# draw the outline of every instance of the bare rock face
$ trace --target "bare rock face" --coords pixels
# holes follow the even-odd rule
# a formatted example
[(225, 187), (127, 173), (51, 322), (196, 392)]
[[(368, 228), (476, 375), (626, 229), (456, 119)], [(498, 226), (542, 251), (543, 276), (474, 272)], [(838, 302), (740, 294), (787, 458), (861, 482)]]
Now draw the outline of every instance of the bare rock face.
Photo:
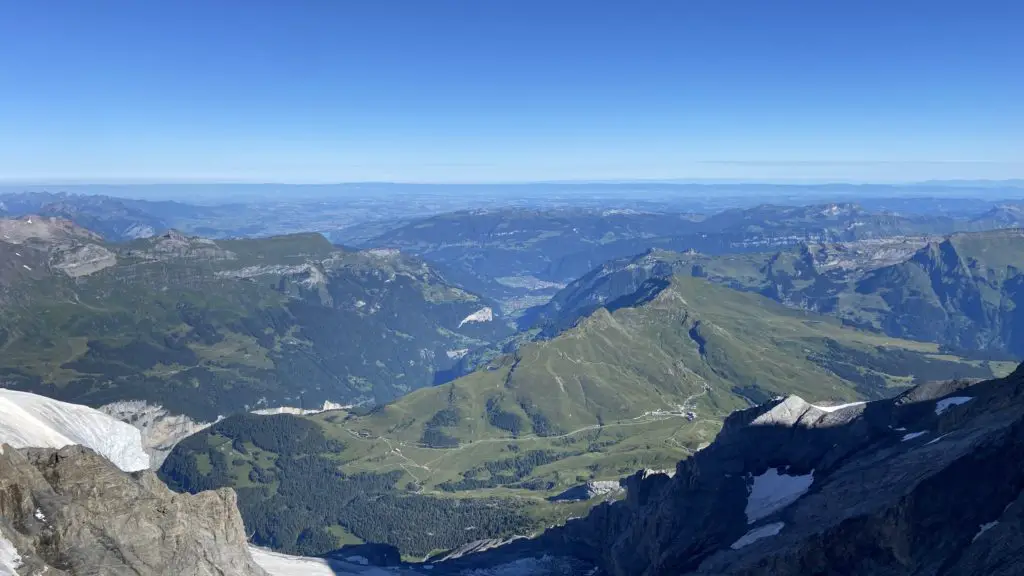
[(102, 240), (100, 236), (65, 219), (37, 216), (27, 216), (17, 219), (0, 219), (0, 240), (12, 244), (23, 244), (30, 241), (35, 241), (45, 243), (52, 243), (72, 241), (81, 241), (98, 242)]
[(93, 451), (79, 445), (59, 449), (14, 449), (4, 444), (0, 458), (0, 538), (13, 546), (18, 557), (14, 568), (18, 574), (78, 574), (180, 576), (267, 576), (254, 562), (246, 546), (246, 539), (234, 492), (226, 489), (193, 495), (172, 493), (150, 472), (124, 473)]
[(117, 261), (115, 254), (109, 250), (97, 244), (82, 244), (73, 246), (60, 250), (55, 250), (51, 258), (51, 268), (58, 270), (73, 278), (89, 275), (116, 265)]
[(172, 414), (161, 405), (153, 405), (141, 400), (130, 400), (116, 402), (102, 406), (98, 410), (116, 419), (131, 425), (140, 430), (143, 448), (150, 457), (150, 469), (157, 470), (177, 443), (187, 437), (211, 426), (214, 422), (198, 422), (184, 415)]

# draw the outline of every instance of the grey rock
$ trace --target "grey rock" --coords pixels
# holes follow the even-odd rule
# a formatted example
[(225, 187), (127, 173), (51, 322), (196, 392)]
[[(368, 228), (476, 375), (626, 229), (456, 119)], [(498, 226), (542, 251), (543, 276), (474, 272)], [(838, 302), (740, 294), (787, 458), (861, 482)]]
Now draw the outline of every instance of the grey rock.
[(592, 499), (601, 496), (615, 495), (622, 492), (623, 488), (620, 481), (590, 481), (583, 484), (572, 487), (548, 499), (555, 502), (566, 501), (583, 501)]
[(173, 493), (150, 472), (125, 473), (88, 448), (73, 445), (60, 449), (14, 449), (4, 444), (0, 458), (0, 535), (14, 545), (21, 557), (20, 574), (78, 574), (178, 576), (267, 576), (253, 561), (246, 546), (246, 538), (233, 490), (225, 489), (193, 495)]

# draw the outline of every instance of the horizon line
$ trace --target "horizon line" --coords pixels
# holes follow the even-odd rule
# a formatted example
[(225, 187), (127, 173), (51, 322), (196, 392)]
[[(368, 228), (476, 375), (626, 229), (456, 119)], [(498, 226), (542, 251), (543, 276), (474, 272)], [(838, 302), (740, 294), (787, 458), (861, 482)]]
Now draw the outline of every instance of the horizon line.
[(441, 181), (415, 180), (334, 180), (310, 181), (219, 179), (117, 179), (0, 179), (0, 187), (80, 187), (99, 186), (112, 187), (145, 186), (291, 186), (297, 187), (386, 185), (403, 186), (512, 186), (535, 185), (620, 185), (639, 184), (690, 185), (751, 185), (820, 186), (836, 185), (849, 186), (869, 186), (876, 185), (889, 186), (958, 185), (996, 184), (1024, 186), (1024, 177), (1010, 178), (969, 178), (886, 180), (823, 178), (660, 178), (571, 179)]

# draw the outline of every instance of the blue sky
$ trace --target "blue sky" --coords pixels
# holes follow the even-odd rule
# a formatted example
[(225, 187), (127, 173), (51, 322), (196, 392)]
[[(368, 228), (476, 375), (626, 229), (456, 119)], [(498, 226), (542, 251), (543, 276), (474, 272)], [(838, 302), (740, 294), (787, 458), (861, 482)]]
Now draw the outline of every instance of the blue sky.
[(378, 180), (442, 182), (657, 178), (893, 180), (1024, 177), (1024, 3), (1015, 1), (735, 0), (596, 1), (554, 0), (304, 0), (296, 3), (277, 0), (0, 0), (0, 181), (238, 181), (327, 182)]

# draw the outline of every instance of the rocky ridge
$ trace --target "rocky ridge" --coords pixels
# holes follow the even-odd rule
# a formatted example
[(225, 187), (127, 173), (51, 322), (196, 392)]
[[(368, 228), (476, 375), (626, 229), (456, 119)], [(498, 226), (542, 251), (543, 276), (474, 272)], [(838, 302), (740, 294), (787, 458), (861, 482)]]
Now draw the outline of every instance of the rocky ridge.
[[(1024, 469), (1018, 464), (1024, 456), (1024, 365), (1008, 377), (974, 384), (955, 381), (922, 385), (890, 400), (830, 407), (814, 405), (792, 395), (731, 415), (713, 444), (677, 466), (675, 476), (639, 473), (627, 479), (627, 499), (597, 507), (589, 516), (543, 534), (540, 538), (488, 552), (490, 562), (559, 552), (597, 565), (602, 573), (617, 576), (652, 576), (664, 574), (754, 575), (848, 574), (968, 576), (1017, 574), (1024, 555)], [(459, 560), (484, 562), (486, 554)]]

